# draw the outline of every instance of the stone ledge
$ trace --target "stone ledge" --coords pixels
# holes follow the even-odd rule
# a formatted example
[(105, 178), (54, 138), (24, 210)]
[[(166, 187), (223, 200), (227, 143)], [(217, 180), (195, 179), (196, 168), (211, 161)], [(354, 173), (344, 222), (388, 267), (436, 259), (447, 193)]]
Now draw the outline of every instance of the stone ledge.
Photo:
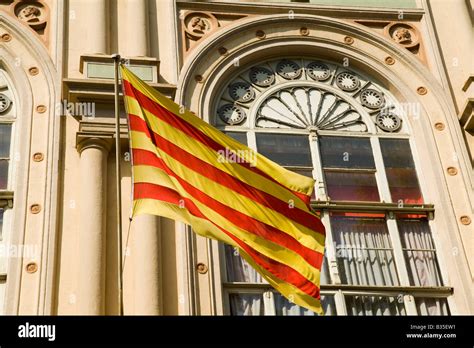
[[(101, 101), (107, 103), (114, 103), (114, 81), (110, 80), (92, 79), (71, 79), (67, 78), (63, 80), (63, 95), (69, 102), (88, 101)], [(172, 99), (173, 99), (176, 91), (176, 85), (161, 83), (149, 83), (149, 85), (161, 93)], [(119, 102), (123, 103), (123, 99), (121, 97)]]
[[(102, 119), (103, 120), (89, 121), (81, 121), (79, 124), (79, 130), (76, 134), (76, 149), (80, 150), (84, 142), (90, 139), (100, 139), (100, 141), (105, 141), (111, 149), (115, 144), (115, 120), (106, 121)], [(120, 126), (120, 139), (121, 145), (123, 150), (128, 149), (128, 126), (125, 119), (121, 119)]]

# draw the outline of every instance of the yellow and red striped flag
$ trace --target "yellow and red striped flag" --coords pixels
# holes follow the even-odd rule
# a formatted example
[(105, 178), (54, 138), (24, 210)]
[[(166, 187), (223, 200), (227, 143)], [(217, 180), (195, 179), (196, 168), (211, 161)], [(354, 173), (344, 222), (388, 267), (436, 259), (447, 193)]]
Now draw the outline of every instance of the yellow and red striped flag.
[(128, 115), (133, 172), (133, 215), (150, 214), (162, 216), (190, 224), (197, 234), (224, 242), (237, 248), (244, 259), (248, 262), (278, 291), (292, 302), (322, 315), (320, 299), (320, 273), (324, 252), (325, 230), (320, 220), (311, 210), (309, 205), (314, 183), (313, 179), (289, 171), (226, 135), (172, 101), (142, 81), (123, 65), (121, 69), (125, 104)]

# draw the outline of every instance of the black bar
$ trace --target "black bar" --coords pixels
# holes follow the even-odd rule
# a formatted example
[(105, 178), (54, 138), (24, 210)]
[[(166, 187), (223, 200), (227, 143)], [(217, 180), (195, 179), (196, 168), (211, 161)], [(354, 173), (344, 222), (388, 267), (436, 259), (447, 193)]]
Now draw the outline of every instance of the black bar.
[[(340, 344), (353, 346), (357, 345), (436, 346), (441, 345), (474, 347), (474, 317), (463, 316), (441, 317), (255, 317), (226, 317), (206, 316), (194, 317), (182, 316), (140, 317), (136, 316), (116, 317), (94, 317), (72, 316), (45, 317), (31, 316), (0, 316), (0, 348), (20, 346), (72, 346), (111, 345), (118, 346), (171, 345), (184, 344), (188, 346), (205, 345), (214, 345), (225, 346), (232, 344), (244, 347), (255, 345), (284, 345), (289, 348), (301, 346), (328, 346)], [(35, 334), (42, 331), (45, 337), (19, 337), (20, 328), (23, 334)], [(52, 330), (47, 333), (46, 327), (38, 328), (31, 325), (55, 325), (53, 341)], [(433, 337), (434, 334), (451, 336)], [(421, 335), (421, 337), (408, 337), (408, 335)]]

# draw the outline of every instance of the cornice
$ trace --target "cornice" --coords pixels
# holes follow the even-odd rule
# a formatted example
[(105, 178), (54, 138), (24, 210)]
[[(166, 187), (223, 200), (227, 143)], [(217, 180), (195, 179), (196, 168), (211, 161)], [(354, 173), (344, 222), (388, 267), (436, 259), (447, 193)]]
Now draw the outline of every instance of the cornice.
[(403, 12), (403, 20), (408, 20), (419, 21), (423, 16), (425, 12), (423, 9), (397, 8), (374, 8), (376, 7), (335, 6), (299, 3), (293, 2), (289, 3), (247, 2), (213, 1), (199, 1), (177, 0), (178, 9), (184, 9), (200, 11), (207, 11), (256, 15), (266, 15), (286, 13), (287, 15), (291, 10), (295, 14), (302, 13), (310, 15), (315, 15), (338, 18), (355, 19), (390, 20), (394, 20), (399, 21), (400, 12)]
[[(76, 149), (80, 153), (86, 149), (91, 147), (100, 149), (108, 152), (114, 146), (115, 134), (115, 124), (113, 121), (109, 122), (103, 121), (81, 121), (79, 125), (79, 130), (76, 134)], [(120, 131), (120, 137), (121, 141), (124, 145), (128, 143), (128, 127), (125, 120), (121, 120)]]
[[(65, 78), (63, 81), (63, 98), (67, 99), (69, 102), (84, 101), (91, 101), (109, 103), (113, 103), (114, 99), (114, 81), (102, 79), (77, 79)], [(148, 84), (163, 94), (173, 99), (176, 91), (176, 85), (161, 83), (152, 83)]]

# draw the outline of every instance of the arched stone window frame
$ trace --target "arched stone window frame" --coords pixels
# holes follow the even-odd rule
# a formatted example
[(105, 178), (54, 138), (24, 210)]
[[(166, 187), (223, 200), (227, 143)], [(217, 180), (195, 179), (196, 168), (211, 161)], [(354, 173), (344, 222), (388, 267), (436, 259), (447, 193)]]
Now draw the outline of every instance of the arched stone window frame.
[[(467, 262), (459, 260), (462, 270), (452, 268), (444, 261), (450, 258), (451, 252), (462, 244), (467, 246), (468, 240), (460, 241), (462, 228), (456, 218), (465, 207), (471, 205), (471, 191), (466, 189), (471, 181), (466, 152), (452, 106), (446, 96), (441, 85), (427, 68), (408, 52), (401, 49), (381, 36), (359, 25), (334, 18), (295, 14), (291, 20), (285, 15), (271, 15), (240, 20), (204, 40), (187, 59), (183, 67), (178, 86), (176, 101), (189, 108), (209, 123), (213, 114), (214, 101), (232, 74), (241, 66), (276, 57), (296, 55), (310, 56), (333, 61), (349, 60), (353, 67), (366, 73), (387, 86), (398, 100), (405, 103), (420, 103), (421, 114), (418, 120), (409, 120), (414, 136), (411, 140), (414, 157), (424, 159), (418, 169), (419, 180), (436, 186), (438, 191), (424, 190), (425, 201), (433, 202), (439, 212), (430, 224), (437, 245), (443, 278), (452, 286), (457, 287), (466, 282), (461, 279), (470, 273)], [(448, 146), (457, 153), (462, 174), (458, 179), (457, 184), (447, 183), (444, 169), (452, 157), (452, 150), (445, 150)], [(209, 276), (217, 279), (216, 283), (208, 279), (211, 294), (215, 291), (217, 299), (210, 312), (223, 313), (219, 297), (220, 271), (218, 263), (214, 270), (210, 269)], [(220, 257), (214, 242), (209, 242), (204, 252), (195, 249), (185, 257), (216, 260)], [(469, 294), (448, 297), (451, 312), (456, 313), (456, 305), (468, 302)], [(434, 124), (441, 121), (447, 125), (446, 139), (440, 139), (434, 128)], [(181, 242), (191, 251), (196, 238), (189, 234)], [(198, 293), (194, 301), (209, 301), (206, 294)], [(462, 197), (462, 201), (446, 204), (452, 196)], [(257, 29), (265, 32), (264, 38), (255, 36)], [(301, 27), (309, 29), (309, 35), (301, 35)], [(387, 65), (388, 58), (393, 59), (395, 63)], [(189, 306), (189, 312), (196, 310)], [(449, 235), (440, 231), (450, 231)], [(221, 46), (227, 50), (218, 50)]]
[[(31, 30), (4, 12), (0, 12), (0, 34), (2, 38), (0, 45), (0, 65), (8, 76), (15, 95), (14, 99), (16, 116), (12, 150), (14, 160), (11, 167), (11, 173), (8, 189), (11, 193), (12, 207), (8, 217), (8, 245), (15, 250), (15, 254), (8, 255), (6, 286), (3, 295), (1, 312), (7, 314), (54, 314), (56, 299), (56, 280), (54, 276), (56, 266), (58, 219), (59, 146), (60, 113), (57, 107), (60, 103), (60, 76), (55, 65), (61, 63), (54, 54), (55, 63), (41, 40), (36, 36), (31, 34)], [(61, 46), (59, 33), (51, 47), (51, 52)], [(59, 25), (56, 17), (51, 23)], [(61, 11), (61, 5), (56, 10)]]

